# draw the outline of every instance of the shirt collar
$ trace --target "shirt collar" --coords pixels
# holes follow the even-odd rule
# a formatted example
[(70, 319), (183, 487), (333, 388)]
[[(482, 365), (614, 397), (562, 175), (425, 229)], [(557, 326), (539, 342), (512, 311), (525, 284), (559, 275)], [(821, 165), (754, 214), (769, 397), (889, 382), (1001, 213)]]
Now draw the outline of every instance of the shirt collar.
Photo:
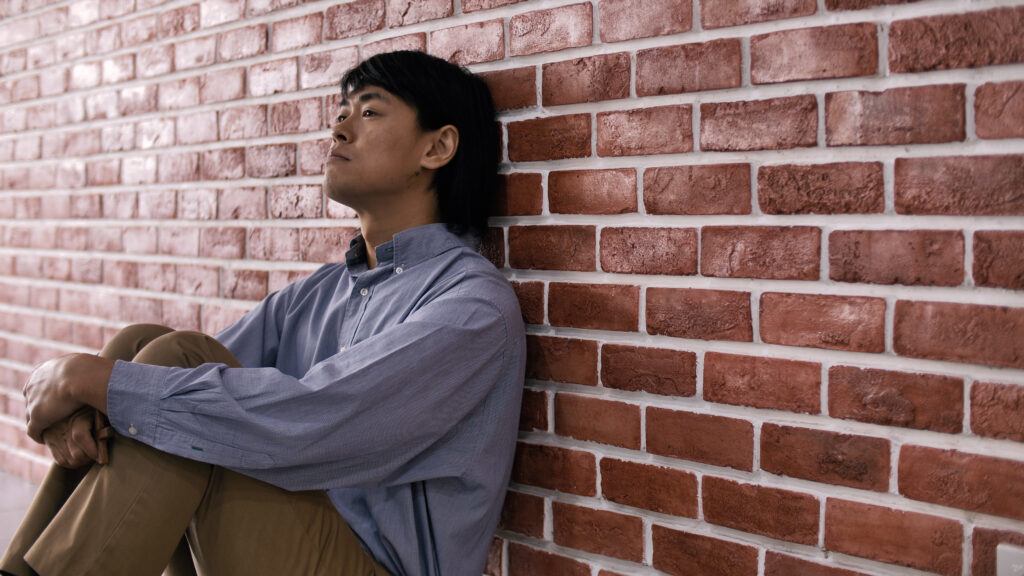
[[(467, 246), (475, 249), (478, 240), (472, 235), (457, 236), (449, 231), (445, 223), (433, 223), (404, 230), (394, 235), (392, 240), (375, 248), (378, 267), (391, 264), (407, 269), (456, 247)], [(350, 241), (350, 248), (346, 254), (346, 262), (350, 269), (366, 269), (366, 243), (361, 233)]]

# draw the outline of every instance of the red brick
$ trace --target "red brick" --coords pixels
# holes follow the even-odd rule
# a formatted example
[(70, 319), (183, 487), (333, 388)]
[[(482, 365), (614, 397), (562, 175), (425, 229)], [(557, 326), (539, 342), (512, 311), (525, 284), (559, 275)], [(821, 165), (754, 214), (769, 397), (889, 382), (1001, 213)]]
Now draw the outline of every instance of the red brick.
[(619, 169), (617, 170), (588, 170), (554, 171), (549, 174), (548, 185), (549, 208), (552, 213), (603, 214), (619, 214), (637, 211), (636, 190), (636, 172), (632, 169)]
[(761, 468), (766, 472), (819, 482), (881, 492), (887, 491), (890, 472), (890, 445), (886, 439), (858, 436), (765, 423), (761, 431)]
[(134, 79), (135, 75), (135, 63), (133, 55), (127, 54), (104, 60), (102, 66), (102, 82), (106, 85), (119, 83)]
[(927, 374), (918, 374), (844, 366), (834, 366), (829, 369), (829, 415), (835, 418), (843, 418), (884, 425), (951, 433), (962, 432), (964, 415), (963, 396), (963, 379), (959, 378)]
[(195, 181), (199, 180), (199, 154), (191, 152), (176, 152), (174, 153), (165, 153), (158, 156), (158, 169), (157, 173), (159, 182), (182, 182)]
[(135, 145), (135, 149), (143, 149), (173, 146), (175, 143), (175, 124), (174, 119), (167, 119), (156, 118), (142, 121), (137, 124), (135, 134), (136, 138)]
[(589, 114), (575, 114), (577, 115), (555, 116), (508, 122), (508, 149), (509, 159), (514, 162), (536, 161), (588, 157), (591, 151), (591, 123)]
[(758, 169), (758, 202), (762, 211), (768, 214), (835, 214), (880, 213), (884, 208), (884, 190), (882, 164), (877, 162), (845, 162), (819, 165), (791, 165), (763, 166)]
[(611, 344), (604, 344), (601, 349), (601, 381), (605, 387), (675, 396), (693, 396), (696, 391), (696, 357), (694, 353), (667, 349), (645, 348)]
[(300, 4), (302, 0), (247, 0), (248, 15), (255, 16), (264, 14)]
[(325, 29), (325, 40), (333, 40), (357, 36), (381, 29), (384, 25), (385, 7), (384, 0), (355, 0), (355, 1), (330, 7), (326, 10)]
[(224, 102), (243, 98), (245, 94), (245, 68), (233, 68), (204, 74), (200, 79), (199, 90), (199, 98), (202, 103)]
[(158, 99), (158, 108), (162, 111), (179, 109), (199, 105), (199, 79), (196, 77), (191, 77), (159, 84)]
[(254, 96), (265, 96), (281, 92), (294, 92), (297, 88), (297, 58), (288, 58), (252, 65), (249, 70), (249, 95)]
[(895, 165), (895, 207), (899, 214), (944, 214), (977, 215), (1024, 214), (1024, 199), (1019, 192), (1024, 183), (1024, 155), (993, 155), (988, 156), (935, 157), (929, 158), (897, 158)]
[(548, 300), (548, 316), (550, 325), (607, 330), (636, 331), (638, 326), (639, 287), (601, 284), (551, 283), (549, 287)]
[(816, 2), (812, 0), (782, 0), (767, 3), (762, 0), (700, 0), (701, 21), (703, 28), (708, 29), (739, 25), (805, 16), (816, 13)]
[(264, 104), (263, 105), (249, 106), (234, 107), (222, 110), (219, 114), (219, 127), (221, 140), (257, 138), (268, 135), (267, 120), (267, 108)]
[[(504, 227), (490, 227), (484, 234), (477, 251), (497, 268), (504, 268), (506, 259), (505, 248)], [(354, 212), (351, 217), (355, 218)], [(332, 201), (328, 204), (335, 204)]]
[(509, 542), (509, 576), (529, 576), (544, 575), (575, 576), (590, 576), (591, 570), (589, 566), (576, 560), (527, 547), (515, 542)]
[(596, 243), (594, 226), (510, 226), (509, 231), (509, 263), (511, 268), (584, 271), (596, 270)]
[(159, 22), (158, 29), (160, 38), (165, 38), (182, 35), (195, 30), (199, 28), (199, 19), (200, 13), (198, 4), (193, 4), (163, 12), (159, 16)]
[(884, 348), (884, 317), (886, 305), (884, 299), (867, 297), (796, 294), (764, 293), (761, 298), (760, 332), (764, 343), (866, 352), (882, 352)]
[(509, 20), (510, 52), (512, 56), (517, 56), (562, 50), (573, 47), (590, 46), (593, 36), (593, 7), (588, 2), (544, 10), (539, 10), (515, 15)]
[(152, 14), (125, 21), (123, 30), (124, 42), (126, 46), (133, 46), (149, 42), (157, 38), (157, 16)]
[(854, 91), (830, 93), (825, 96), (826, 141), (829, 146), (918, 144), (963, 141), (965, 137), (965, 103), (964, 84), (891, 89), (881, 92)]
[(964, 240), (962, 231), (928, 230), (902, 231), (890, 230), (852, 230), (831, 232), (829, 243), (830, 279), (843, 282), (863, 282), (879, 284), (931, 285), (954, 286), (962, 285), (964, 278)]
[(321, 99), (316, 97), (299, 100), (289, 101), (269, 105), (270, 123), (270, 134), (277, 134), (301, 132), (309, 132), (318, 130), (322, 124), (322, 112)]
[(675, 530), (656, 525), (652, 525), (653, 557), (652, 565), (657, 569), (675, 576), (687, 576), (698, 574), (705, 576), (755, 576), (758, 572), (758, 548), (715, 538)]
[(778, 279), (817, 280), (819, 276), (820, 246), (820, 229), (812, 227), (751, 227), (720, 226), (716, 227), (704, 227), (701, 232), (701, 273), (706, 276)]
[(467, 13), (483, 10), (487, 10), (499, 7), (517, 3), (525, 1), (526, 0), (462, 0), (462, 12)]
[(665, 456), (748, 471), (752, 471), (753, 455), (753, 425), (748, 421), (706, 414), (698, 414), (651, 407), (646, 410), (646, 432), (647, 452)]
[(268, 292), (267, 288), (268, 276), (267, 271), (251, 270), (225, 269), (223, 276), (222, 285), (223, 296), (227, 298), (246, 300), (260, 300), (267, 296)]
[(752, 341), (752, 326), (749, 293), (713, 290), (665, 288), (652, 287), (647, 290), (646, 317), (648, 334), (662, 334), (675, 337), (713, 340)]
[(623, 111), (603, 112), (597, 114), (597, 152), (599, 156), (621, 156), (693, 152), (692, 113), (690, 105), (664, 106)]
[(230, 188), (221, 190), (218, 205), (218, 218), (224, 220), (258, 220), (266, 218), (266, 188)]
[(316, 12), (302, 16), (274, 23), (271, 36), (271, 50), (275, 52), (286, 51), (321, 43), (321, 30), (323, 26), (323, 13)]
[(331, 140), (326, 138), (319, 139), (301, 142), (299, 148), (299, 173), (303, 175), (323, 175), (325, 162), (328, 155), (331, 144)]
[(337, 84), (345, 71), (356, 66), (358, 62), (358, 50), (354, 47), (347, 47), (338, 49), (310, 54), (303, 56), (299, 73), (299, 85), (302, 89), (334, 85)]
[(1017, 231), (979, 231), (974, 234), (973, 278), (976, 285), (1007, 288), (1017, 290), (1024, 289), (1024, 233)]
[(905, 445), (900, 452), (899, 463), (899, 492), (909, 498), (967, 510), (1020, 520), (1024, 519), (1024, 462), (919, 446)]
[(137, 205), (137, 196), (135, 192), (125, 193), (104, 194), (102, 200), (103, 217), (111, 219), (133, 219), (138, 216)]
[(180, 294), (203, 297), (216, 297), (220, 295), (219, 276), (219, 271), (218, 267), (185, 265), (178, 265), (177, 270), (177, 289)]
[(697, 479), (694, 474), (674, 469), (606, 458), (600, 461), (602, 494), (606, 499), (623, 504), (665, 514), (693, 518), (697, 517), (698, 503), (698, 492)]
[(940, 302), (924, 302), (896, 301), (894, 327), (894, 352), (904, 356), (1018, 368), (1024, 367), (1024, 309), (999, 306), (989, 306)]
[(960, 524), (953, 520), (848, 501), (829, 499), (826, 505), (825, 520), (825, 549), (951, 576), (961, 574), (963, 530)]
[(1024, 533), (986, 529), (975, 527), (973, 533), (973, 560), (970, 572), (971, 576), (997, 576), (996, 556), (998, 545), (1002, 543), (1019, 547), (1024, 547)]
[(892, 72), (914, 72), (958, 68), (967, 68), (1024, 62), (1024, 7), (1017, 6), (959, 14), (945, 15), (897, 21), (890, 24), (889, 41), (889, 67)]
[(203, 228), (200, 232), (199, 246), (200, 250), (200, 256), (208, 258), (235, 259), (242, 259), (245, 255), (245, 244), (246, 230), (241, 227), (224, 227), (222, 228)]
[(747, 532), (808, 545), (816, 545), (818, 540), (819, 501), (811, 495), (748, 484), (743, 484), (720, 478), (705, 476), (702, 482), (702, 494), (704, 518), (708, 522)]
[(750, 168), (748, 164), (724, 164), (718, 165), (666, 167), (647, 168), (644, 173), (644, 202), (648, 214), (749, 214), (751, 209), (750, 198)]
[(101, 203), (101, 196), (97, 194), (91, 194), (89, 195), (72, 195), (70, 201), (70, 214), (72, 218), (97, 218), (101, 217), (102, 210)]
[(217, 125), (217, 115), (216, 111), (208, 111), (189, 115), (179, 116), (177, 119), (178, 144), (191, 144), (211, 142), (217, 141), (218, 136)]
[(206, 28), (241, 19), (245, 14), (245, 4), (244, 0), (207, 0), (201, 4), (201, 13), (200, 22), (202, 27)]
[(810, 95), (755, 101), (701, 104), (701, 130), (700, 145), (702, 150), (711, 151), (776, 150), (816, 146), (818, 119), (816, 98)]
[(496, 110), (501, 111), (518, 109), (537, 105), (536, 86), (536, 67), (522, 67), (513, 69), (484, 72), (479, 74), (487, 84), (490, 90)]
[(663, 228), (604, 228), (601, 233), (600, 249), (601, 253), (601, 266), (604, 271), (620, 273), (689, 275), (697, 274), (697, 232), (693, 229)]
[(175, 43), (174, 64), (176, 71), (208, 66), (216, 62), (216, 35), (208, 36)]
[(600, 27), (600, 37), (603, 42), (614, 42), (633, 39), (669, 35), (691, 30), (692, 8), (690, 0), (600, 0), (598, 7)]
[(548, 430), (548, 395), (546, 391), (539, 390), (525, 389), (523, 392), (523, 397), (520, 414), (519, 429), (525, 431), (539, 430), (544, 431)]
[(714, 90), (739, 87), (741, 82), (741, 45), (738, 39), (722, 39), (700, 44), (691, 44), (644, 49), (637, 52), (637, 66), (636, 91), (638, 96), (645, 96)]
[(502, 19), (493, 20), (431, 31), (429, 35), (430, 41), (430, 54), (461, 66), (504, 59), (505, 55), (504, 40), (504, 25)]
[[(138, 86), (121, 90), (119, 94), (119, 111), (121, 115), (126, 116), (145, 113), (152, 112), (157, 110), (157, 85), (151, 84), (152, 85)], [(127, 124), (121, 127), (128, 126)]]
[(260, 178), (272, 178), (296, 175), (296, 158), (297, 146), (293, 144), (268, 144), (248, 147), (245, 152), (246, 174), (251, 177)]
[(1024, 137), (1024, 82), (1007, 82), (1003, 83), (987, 83), (979, 87), (975, 93), (975, 112), (976, 132), (979, 138), (991, 139), (1000, 138), (1017, 138)]
[(581, 440), (613, 445), (636, 450), (640, 448), (641, 422), (639, 406), (592, 397), (559, 393), (555, 396), (554, 409), (555, 433)]
[(527, 350), (526, 377), (532, 379), (574, 383), (584, 385), (597, 386), (597, 371), (598, 349), (596, 341), (536, 335), (527, 335)]
[(975, 382), (971, 389), (971, 431), (979, 436), (1024, 442), (1024, 419), (1020, 417), (1024, 412), (1024, 386), (993, 383)]
[(596, 492), (596, 465), (594, 457), (591, 453), (550, 446), (521, 443), (517, 444), (512, 474), (512, 481), (520, 483), (585, 496), (594, 496)]
[(268, 28), (265, 23), (226, 31), (221, 34), (219, 54), (221, 61), (228, 61), (251, 57), (265, 52), (268, 44)]
[[(299, 231), (291, 228), (257, 228), (250, 230), (248, 242), (250, 259), (263, 260), (290, 261), (300, 261)], [(221, 207), (223, 215), (223, 203)]]
[(519, 282), (513, 281), (511, 283), (518, 299), (523, 318), (526, 323), (535, 324), (544, 324), (544, 282)]
[(403, 36), (389, 38), (363, 45), (361, 50), (364, 60), (381, 53), (404, 50), (417, 51), (426, 52), (426, 34), (422, 32)]
[(215, 219), (217, 207), (217, 190), (208, 188), (188, 188), (179, 192), (178, 205), (179, 212), (178, 219), (183, 220), (210, 220)]
[(826, 78), (838, 78), (874, 75), (878, 67), (878, 47), (876, 23), (860, 23), (847, 25), (790, 30), (759, 35), (751, 37), (751, 81), (755, 84), (762, 84)]
[(306, 262), (343, 262), (345, 252), (351, 241), (356, 235), (358, 230), (354, 228), (344, 227), (334, 227), (330, 228), (303, 228), (300, 232), (301, 259)]
[(815, 563), (801, 559), (780, 554), (769, 550), (766, 555), (764, 576), (869, 576), (865, 574)]
[(542, 78), (542, 99), (545, 106), (626, 98), (629, 94), (630, 74), (630, 58), (628, 53), (599, 55), (543, 65)]
[[(158, 232), (159, 236), (158, 240), (160, 253), (181, 256), (197, 256), (199, 252), (199, 228), (160, 227)], [(212, 295), (217, 295), (216, 292)]]
[(202, 305), (200, 310), (202, 327), (201, 325), (201, 331), (208, 334), (215, 334), (237, 321), (246, 311), (244, 308), (228, 308), (219, 306), (207, 305)]
[(320, 185), (287, 185), (283, 186), (274, 186), (270, 188), (269, 197), (269, 213), (272, 218), (317, 218), (321, 216), (323, 195)]
[(541, 214), (543, 207), (543, 200), (542, 175), (538, 173), (512, 173), (501, 176), (498, 194), (496, 215), (512, 216), (533, 215)]
[(542, 538), (545, 518), (544, 505), (544, 498), (528, 494), (512, 491), (508, 491), (506, 495), (499, 525), (499, 529), (508, 530), (536, 538)]
[(172, 71), (173, 63), (173, 44), (163, 44), (144, 48), (139, 51), (136, 57), (136, 65), (137, 75), (141, 78), (154, 78), (168, 74)]
[(453, 13), (453, 7), (452, 0), (387, 0), (387, 24), (389, 28), (399, 27), (436, 19), (450, 17)]
[(709, 401), (728, 404), (815, 414), (820, 413), (821, 366), (817, 363), (707, 352), (704, 361), (704, 398)]
[(202, 179), (207, 180), (214, 180), (237, 179), (245, 176), (245, 148), (220, 148), (202, 152), (201, 158), (202, 170)]
[(643, 522), (640, 517), (628, 516), (609, 511), (599, 510), (557, 502), (553, 502), (553, 538), (556, 544), (597, 554), (638, 562), (642, 560), (643, 552)]

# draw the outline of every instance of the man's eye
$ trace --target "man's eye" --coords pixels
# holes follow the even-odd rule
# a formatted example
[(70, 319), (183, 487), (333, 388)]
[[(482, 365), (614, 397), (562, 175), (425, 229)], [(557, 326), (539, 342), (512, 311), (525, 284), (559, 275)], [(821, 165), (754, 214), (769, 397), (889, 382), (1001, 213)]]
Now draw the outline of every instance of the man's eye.
[(363, 117), (375, 116), (377, 115), (375, 111), (367, 109), (363, 111)]
[(342, 114), (339, 114), (336, 118), (336, 123), (339, 123), (345, 120), (346, 119), (346, 115)]

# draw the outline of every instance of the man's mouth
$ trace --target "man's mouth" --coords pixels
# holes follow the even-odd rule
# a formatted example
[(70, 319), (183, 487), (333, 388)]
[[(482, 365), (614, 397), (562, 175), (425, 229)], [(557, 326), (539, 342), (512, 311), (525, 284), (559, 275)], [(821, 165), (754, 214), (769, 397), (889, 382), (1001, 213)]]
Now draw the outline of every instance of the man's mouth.
[(349, 158), (336, 151), (331, 151), (329, 156), (331, 157), (329, 158), (335, 158), (347, 161), (350, 160)]

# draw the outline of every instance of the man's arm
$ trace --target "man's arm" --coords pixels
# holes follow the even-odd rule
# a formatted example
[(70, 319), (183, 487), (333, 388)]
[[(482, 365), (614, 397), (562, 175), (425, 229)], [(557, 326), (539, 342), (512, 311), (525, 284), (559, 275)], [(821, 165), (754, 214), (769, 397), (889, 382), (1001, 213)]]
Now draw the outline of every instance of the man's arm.
[(44, 431), (67, 418), (85, 405), (107, 412), (107, 387), (114, 365), (114, 361), (91, 354), (71, 354), (51, 360), (37, 367), (30, 376), (24, 388), (26, 403), (26, 418), (29, 437), (42, 444)]

